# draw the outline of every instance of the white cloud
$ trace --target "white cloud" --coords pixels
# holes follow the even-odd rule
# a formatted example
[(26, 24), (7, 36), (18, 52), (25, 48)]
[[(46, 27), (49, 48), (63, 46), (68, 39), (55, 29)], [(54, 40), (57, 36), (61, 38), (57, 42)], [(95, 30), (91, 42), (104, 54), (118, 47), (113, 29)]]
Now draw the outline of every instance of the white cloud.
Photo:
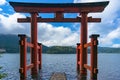
[(66, 46), (70, 45), (74, 45), (79, 41), (79, 37), (78, 33), (72, 32), (70, 28), (66, 28), (62, 26), (60, 26), (56, 27), (50, 24), (46, 23), (39, 23), (39, 33), (38, 31), (39, 37), (39, 41), (45, 44), (46, 45), (50, 46), (57, 45), (68, 45)]
[[(38, 26), (38, 41), (48, 46), (59, 45), (64, 45), (68, 46), (71, 45), (75, 45), (79, 40), (79, 36), (77, 32), (71, 32), (73, 31), (69, 28), (62, 26), (54, 26), (50, 24), (46, 23), (39, 23)], [(18, 34), (22, 33), (23, 34), (28, 34), (26, 35), (30, 36), (30, 24), (26, 23), (17, 23), (17, 18), (25, 17), (24, 15), (17, 13), (15, 13), (11, 15), (8, 15), (8, 17), (5, 16), (0, 14), (0, 28), (1, 32), (0, 33), (14, 34)]]
[(116, 39), (119, 39), (120, 37), (120, 27), (119, 27), (115, 29), (109, 33), (108, 33), (106, 37), (101, 38), (101, 43), (109, 46), (113, 46), (114, 47), (119, 45), (117, 43), (117, 45), (113, 43), (115, 42), (112, 42)]
[(1, 9), (0, 7), (0, 11), (3, 11), (2, 7)]
[(17, 23), (17, 18), (24, 17), (25, 17), (25, 16), (19, 13), (13, 13), (15, 14), (5, 16), (2, 14), (0, 14), (0, 31), (1, 29), (0, 34), (25, 34), (29, 35), (30, 33), (30, 27), (27, 27), (30, 25), (22, 23)]
[(0, 0), (0, 5), (4, 5), (7, 1), (5, 0)]
[(17, 18), (20, 17), (24, 17), (24, 16), (18, 13), (14, 13), (13, 15), (8, 15), (8, 17), (4, 16), (5, 15), (0, 15), (0, 20), (1, 26), (5, 28), (7, 31), (11, 31), (11, 30), (19, 28), (24, 28), (18, 23), (17, 22)]
[(120, 44), (113, 44), (112, 48), (113, 47), (118, 48), (120, 47)]

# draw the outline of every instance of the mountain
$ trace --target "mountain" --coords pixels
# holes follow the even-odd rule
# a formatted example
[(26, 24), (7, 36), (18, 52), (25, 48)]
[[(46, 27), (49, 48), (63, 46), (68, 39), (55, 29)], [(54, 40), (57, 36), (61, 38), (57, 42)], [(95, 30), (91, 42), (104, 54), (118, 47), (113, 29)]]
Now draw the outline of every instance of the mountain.
[(5, 34), (0, 34), (0, 49), (5, 49), (7, 53), (8, 52), (12, 52), (10, 53), (14, 52), (12, 53), (17, 52), (19, 51), (19, 47), (18, 42), (19, 39), (17, 35)]
[(120, 48), (107, 47), (98, 47), (98, 52), (101, 53), (120, 53)]
[[(0, 49), (2, 49), (9, 53), (18, 53), (19, 51), (19, 37), (17, 35), (7, 34), (0, 34)], [(76, 47), (68, 46), (54, 46), (48, 47), (44, 45), (42, 45), (42, 52), (45, 53), (54, 54), (69, 53), (69, 54), (72, 53), (76, 53)], [(120, 48), (116, 48), (104, 47), (98, 47), (98, 52), (101, 53), (120, 53)], [(30, 39), (30, 38), (28, 37), (27, 39), (29, 43)], [(88, 52), (90, 52), (90, 48), (88, 48)], [(31, 49), (28, 49), (28, 53), (30, 50)]]
[[(18, 53), (19, 51), (19, 37), (17, 35), (9, 34), (0, 34), (0, 49), (3, 49), (7, 51), (5, 52), (12, 53)], [(42, 44), (43, 53), (45, 53), (45, 52), (48, 47), (43, 45)], [(30, 42), (30, 38), (28, 36), (27, 41)], [(28, 48), (28, 53), (30, 50), (30, 48)]]

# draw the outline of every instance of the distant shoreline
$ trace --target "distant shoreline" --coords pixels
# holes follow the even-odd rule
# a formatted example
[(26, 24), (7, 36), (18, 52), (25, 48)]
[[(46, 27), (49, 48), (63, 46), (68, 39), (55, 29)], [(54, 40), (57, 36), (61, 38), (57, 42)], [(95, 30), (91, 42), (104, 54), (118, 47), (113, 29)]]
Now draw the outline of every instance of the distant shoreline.
[(0, 49), (0, 53), (5, 53), (7, 51), (4, 49)]
[[(75, 53), (41, 53), (44, 54), (77, 54)], [(3, 52), (5, 53), (0, 53), (1, 54), (20, 54), (20, 52), (14, 52), (16, 53), (12, 52), (14, 53), (8, 52)], [(120, 54), (120, 53), (102, 53), (98, 52), (98, 54)], [(27, 52), (27, 54), (30, 54), (30, 52)], [(90, 54), (89, 52), (88, 54)]]

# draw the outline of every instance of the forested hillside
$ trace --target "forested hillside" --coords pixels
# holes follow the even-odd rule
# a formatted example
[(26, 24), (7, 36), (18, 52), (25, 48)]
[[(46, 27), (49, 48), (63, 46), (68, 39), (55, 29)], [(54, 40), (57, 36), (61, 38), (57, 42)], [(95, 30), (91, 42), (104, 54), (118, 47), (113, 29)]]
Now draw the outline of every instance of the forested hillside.
[(6, 52), (12, 52), (10, 53), (14, 52), (18, 52), (19, 51), (19, 47), (18, 42), (19, 39), (17, 35), (12, 35), (8, 34), (10, 35), (1, 34), (0, 37), (0, 48), (2, 48), (6, 50)]
[[(4, 49), (7, 51), (5, 52), (12, 53), (18, 53), (19, 51), (19, 37), (17, 35), (7, 34), (0, 34), (0, 49)], [(47, 47), (43, 45), (43, 52), (46, 51)], [(27, 41), (30, 42), (30, 38), (28, 36)], [(30, 50), (31, 49), (28, 49), (28, 53)]]

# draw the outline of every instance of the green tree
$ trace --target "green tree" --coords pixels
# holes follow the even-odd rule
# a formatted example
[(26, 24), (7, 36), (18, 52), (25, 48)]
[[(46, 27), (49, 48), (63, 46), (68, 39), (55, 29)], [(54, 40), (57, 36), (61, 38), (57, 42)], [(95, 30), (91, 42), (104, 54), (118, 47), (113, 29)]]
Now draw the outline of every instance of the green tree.
[[(0, 80), (5, 77), (8, 75), (6, 73), (2, 73), (0, 72)], [(0, 67), (0, 71), (2, 68), (0, 65)], [(1, 56), (0, 55), (0, 57), (1, 57)]]

